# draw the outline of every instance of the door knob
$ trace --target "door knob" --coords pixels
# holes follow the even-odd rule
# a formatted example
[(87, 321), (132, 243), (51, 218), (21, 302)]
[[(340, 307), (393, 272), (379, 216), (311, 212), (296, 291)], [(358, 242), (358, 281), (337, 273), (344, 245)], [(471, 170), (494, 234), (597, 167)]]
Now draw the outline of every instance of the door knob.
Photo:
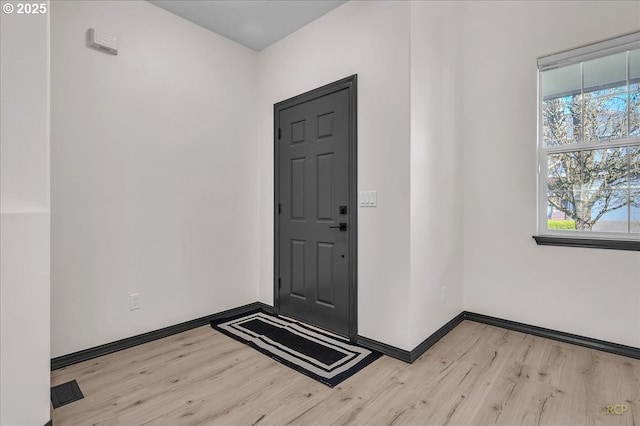
[(347, 223), (342, 222), (338, 224), (340, 225), (338, 226), (331, 226), (328, 228), (338, 229), (342, 232), (346, 232), (347, 230)]

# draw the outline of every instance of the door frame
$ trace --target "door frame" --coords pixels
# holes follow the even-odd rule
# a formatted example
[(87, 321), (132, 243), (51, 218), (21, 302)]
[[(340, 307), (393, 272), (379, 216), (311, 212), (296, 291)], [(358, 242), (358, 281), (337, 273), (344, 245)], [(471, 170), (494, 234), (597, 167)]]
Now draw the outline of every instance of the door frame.
[(273, 279), (274, 299), (274, 312), (277, 316), (280, 312), (279, 281), (280, 274), (279, 265), (279, 214), (278, 207), (280, 202), (279, 183), (280, 172), (279, 157), (279, 122), (280, 112), (288, 108), (343, 90), (347, 90), (349, 102), (348, 113), (349, 131), (348, 150), (349, 154), (348, 193), (350, 209), (348, 213), (349, 227), (349, 236), (348, 240), (349, 248), (348, 258), (349, 296), (349, 339), (354, 343), (357, 339), (357, 299), (358, 257), (357, 242), (358, 238), (357, 213), (358, 208), (357, 175), (357, 73), (350, 76), (302, 94), (274, 104), (274, 242), (274, 275)]

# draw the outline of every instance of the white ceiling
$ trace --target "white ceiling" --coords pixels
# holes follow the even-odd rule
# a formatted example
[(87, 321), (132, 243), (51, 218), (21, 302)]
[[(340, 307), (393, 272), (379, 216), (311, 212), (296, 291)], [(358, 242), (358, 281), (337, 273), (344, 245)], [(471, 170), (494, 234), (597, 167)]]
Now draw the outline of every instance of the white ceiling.
[(299, 29), (335, 8), (346, 2), (346, 0), (147, 0), (153, 4), (223, 36), (255, 50), (259, 51)]

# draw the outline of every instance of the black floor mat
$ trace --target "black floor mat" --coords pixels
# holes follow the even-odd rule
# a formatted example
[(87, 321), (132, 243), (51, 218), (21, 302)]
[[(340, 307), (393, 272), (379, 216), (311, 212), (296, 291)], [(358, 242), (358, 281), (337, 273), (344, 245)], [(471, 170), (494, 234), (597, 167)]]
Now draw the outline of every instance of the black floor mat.
[(382, 356), (382, 354), (354, 344), (346, 338), (332, 334), (321, 329), (286, 317), (279, 317), (259, 312), (252, 313), (211, 322), (211, 326), (218, 331), (248, 345), (283, 364), (327, 385), (333, 387), (355, 374)]
[(75, 380), (69, 382), (58, 385), (51, 388), (51, 399), (54, 409), (59, 407), (84, 398), (84, 396)]

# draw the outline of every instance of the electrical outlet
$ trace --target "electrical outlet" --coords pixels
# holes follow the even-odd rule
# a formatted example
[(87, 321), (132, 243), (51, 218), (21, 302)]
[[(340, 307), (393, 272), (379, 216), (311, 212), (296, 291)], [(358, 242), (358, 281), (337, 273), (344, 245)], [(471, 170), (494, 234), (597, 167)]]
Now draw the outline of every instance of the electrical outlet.
[(134, 293), (136, 294), (130, 294), (130, 310), (133, 310), (140, 309), (140, 294), (138, 293)]

